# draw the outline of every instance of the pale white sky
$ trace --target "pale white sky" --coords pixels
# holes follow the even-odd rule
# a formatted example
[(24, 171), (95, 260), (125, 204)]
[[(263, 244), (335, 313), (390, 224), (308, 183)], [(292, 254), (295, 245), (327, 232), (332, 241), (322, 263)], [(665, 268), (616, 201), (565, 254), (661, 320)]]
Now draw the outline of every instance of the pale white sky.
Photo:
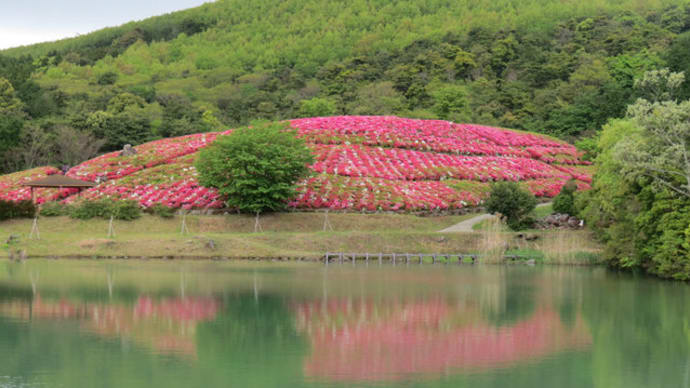
[(107, 27), (120, 25), (128, 22), (197, 6), (212, 0), (46, 0), (0, 0), (0, 49), (76, 36)]

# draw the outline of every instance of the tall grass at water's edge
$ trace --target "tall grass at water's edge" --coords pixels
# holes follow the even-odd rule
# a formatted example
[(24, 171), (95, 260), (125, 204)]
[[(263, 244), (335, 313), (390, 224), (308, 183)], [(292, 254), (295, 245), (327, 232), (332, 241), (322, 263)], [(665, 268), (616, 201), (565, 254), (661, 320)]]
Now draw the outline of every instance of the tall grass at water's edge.
[[(578, 265), (591, 265), (600, 263), (599, 255), (600, 247), (592, 237), (590, 232), (583, 230), (577, 231), (567, 230), (545, 231), (536, 231), (525, 233), (517, 233), (508, 231), (504, 224), (498, 219), (486, 220), (481, 231), (476, 232), (482, 234), (481, 245), (477, 248), (483, 263), (491, 264), (504, 263), (507, 256), (517, 256), (519, 261), (524, 260), (533, 260), (538, 263)], [(524, 237), (529, 234), (536, 239), (528, 241)]]

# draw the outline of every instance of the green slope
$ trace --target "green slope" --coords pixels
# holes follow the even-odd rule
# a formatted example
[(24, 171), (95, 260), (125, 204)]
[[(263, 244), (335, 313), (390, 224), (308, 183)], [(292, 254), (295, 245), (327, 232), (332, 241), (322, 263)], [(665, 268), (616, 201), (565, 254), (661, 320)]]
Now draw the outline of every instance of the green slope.
[(242, 60), (259, 63), (265, 67), (272, 65), (271, 55), (277, 48), (294, 50), (303, 55), (305, 49), (312, 51), (317, 47), (332, 51), (331, 43), (339, 43), (344, 53), (351, 52), (354, 44), (371, 34), (377, 35), (377, 47), (390, 49), (403, 47), (415, 40), (448, 32), (463, 32), (475, 27), (488, 27), (493, 30), (521, 28), (538, 31), (549, 29), (563, 20), (574, 17), (585, 17), (629, 11), (640, 13), (685, 3), (672, 0), (591, 0), (569, 1), (539, 0), (481, 0), (435, 1), (404, 0), (395, 2), (383, 1), (291, 0), (287, 1), (259, 0), (249, 2), (240, 0), (221, 0), (198, 7), (98, 31), (80, 37), (4, 50), (4, 54), (16, 56), (25, 55), (41, 56), (52, 52), (89, 51), (107, 46), (138, 29), (147, 42), (174, 39), (179, 33), (194, 34), (209, 27), (226, 35), (230, 48), (241, 51), (250, 41), (255, 48)]

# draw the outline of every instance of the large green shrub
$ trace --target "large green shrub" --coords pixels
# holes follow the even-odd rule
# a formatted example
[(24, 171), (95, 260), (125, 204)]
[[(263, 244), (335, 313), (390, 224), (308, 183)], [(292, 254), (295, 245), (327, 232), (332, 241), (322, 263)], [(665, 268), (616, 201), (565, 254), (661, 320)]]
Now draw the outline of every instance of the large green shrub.
[(71, 214), (70, 212), (70, 217), (85, 220), (94, 218), (98, 217), (103, 218), (109, 217), (110, 213), (110, 209), (112, 205), (112, 201), (108, 200), (99, 200), (97, 201), (85, 201), (79, 204), (73, 208)]
[(575, 182), (570, 181), (562, 187), (561, 191), (553, 200), (553, 204), (552, 208), (555, 213), (574, 215), (576, 214), (574, 193), (577, 191), (577, 186)]
[(506, 221), (509, 227), (513, 230), (518, 230), (530, 227), (534, 221), (529, 215), (535, 208), (537, 203), (536, 198), (529, 192), (521, 188), (517, 182), (500, 182), (492, 185), (490, 195), (486, 202), (487, 211), (491, 213), (499, 213)]
[(644, 190), (638, 196), (642, 205), (640, 213), (635, 220), (635, 226), (639, 231), (637, 249), (637, 262), (641, 263), (650, 272), (659, 276), (674, 278), (680, 280), (690, 280), (690, 201), (675, 198), (669, 193), (661, 193)]
[(299, 116), (304, 117), (329, 116), (334, 114), (336, 110), (336, 105), (334, 102), (324, 98), (311, 98), (313, 99), (304, 100), (300, 101)]
[(225, 198), (228, 206), (247, 212), (253, 213), (269, 211), (278, 211), (284, 209), (287, 201), (295, 196), (295, 182), (308, 174), (308, 164), (314, 161), (311, 152), (302, 139), (296, 138), (296, 132), (283, 123), (261, 123), (253, 126), (235, 130), (231, 135), (221, 136), (210, 146), (201, 151), (196, 166), (200, 174), (199, 179), (200, 184), (207, 187), (216, 187)]

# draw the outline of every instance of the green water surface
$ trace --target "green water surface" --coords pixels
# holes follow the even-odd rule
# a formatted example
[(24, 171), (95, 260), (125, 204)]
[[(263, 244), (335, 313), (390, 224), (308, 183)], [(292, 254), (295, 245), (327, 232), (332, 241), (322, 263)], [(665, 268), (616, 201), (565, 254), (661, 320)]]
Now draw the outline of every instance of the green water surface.
[(690, 387), (690, 286), (610, 272), (603, 268), (423, 265), (397, 266), (323, 266), (314, 264), (112, 261), (29, 261), (22, 263), (2, 261), (0, 265), (0, 387), (515, 387), (626, 387)]

